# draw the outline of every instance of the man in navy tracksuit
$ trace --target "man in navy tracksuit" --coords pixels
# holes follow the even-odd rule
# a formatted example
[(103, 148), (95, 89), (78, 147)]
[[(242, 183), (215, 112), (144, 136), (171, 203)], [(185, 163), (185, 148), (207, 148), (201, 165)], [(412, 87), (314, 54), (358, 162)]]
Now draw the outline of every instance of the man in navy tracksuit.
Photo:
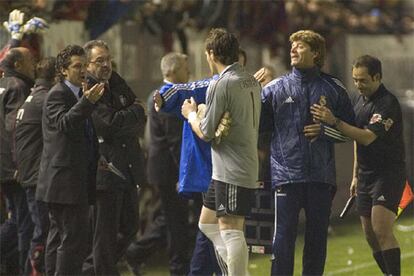
[(272, 183), (275, 190), (275, 228), (273, 244), (272, 264), (271, 275), (293, 275), (295, 243), (296, 238), (299, 212), (303, 208), (305, 212), (306, 220), (305, 242), (303, 256), (303, 275), (322, 275), (326, 258), (327, 234), (332, 201), (335, 191), (335, 180), (336, 176), (335, 167), (334, 142), (339, 142), (347, 140), (340, 132), (333, 128), (314, 120), (310, 113), (310, 106), (315, 103), (329, 107), (342, 120), (352, 124), (354, 120), (354, 113), (345, 88), (339, 80), (320, 71), (323, 64), (325, 52), (325, 42), (323, 37), (312, 31), (300, 31), (291, 35), (291, 64), (293, 68), (292, 72), (272, 81), (262, 89), (262, 101), (261, 130), (272, 132), (271, 151), (271, 169)]

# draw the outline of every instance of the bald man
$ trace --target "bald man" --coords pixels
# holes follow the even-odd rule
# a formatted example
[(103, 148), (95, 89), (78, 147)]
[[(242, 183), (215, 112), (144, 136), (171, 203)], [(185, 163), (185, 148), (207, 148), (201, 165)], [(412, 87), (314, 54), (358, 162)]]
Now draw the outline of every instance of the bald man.
[(1, 255), (6, 257), (5, 253), (10, 249), (6, 244), (12, 244), (9, 238), (16, 235), (15, 230), (5, 230), (13, 228), (2, 227), (8, 225), (17, 225), (19, 257), (19, 267), (20, 273), (24, 273), (31, 238), (33, 231), (33, 225), (27, 205), (25, 191), (16, 180), (17, 170), (14, 155), (15, 151), (13, 138), (15, 133), (15, 123), (18, 108), (23, 104), (29, 94), (34, 84), (34, 62), (33, 57), (28, 49), (19, 47), (9, 50), (0, 64), (0, 68), (4, 73), (4, 77), (0, 79), (0, 179), (1, 189), (7, 200), (9, 211), (12, 217), (2, 226), (0, 241)]

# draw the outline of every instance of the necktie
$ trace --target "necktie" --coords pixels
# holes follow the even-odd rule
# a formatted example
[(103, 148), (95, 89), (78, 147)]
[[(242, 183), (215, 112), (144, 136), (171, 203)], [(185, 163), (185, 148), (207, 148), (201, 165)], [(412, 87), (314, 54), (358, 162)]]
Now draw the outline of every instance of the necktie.
[[(85, 121), (85, 127), (84, 132), (87, 139), (89, 154), (91, 156), (88, 156), (90, 160), (92, 159), (93, 149), (94, 144), (93, 143), (93, 128), (92, 123), (90, 118), (87, 118)], [(81, 99), (83, 95), (83, 91), (81, 88), (78, 93), (79, 99)]]

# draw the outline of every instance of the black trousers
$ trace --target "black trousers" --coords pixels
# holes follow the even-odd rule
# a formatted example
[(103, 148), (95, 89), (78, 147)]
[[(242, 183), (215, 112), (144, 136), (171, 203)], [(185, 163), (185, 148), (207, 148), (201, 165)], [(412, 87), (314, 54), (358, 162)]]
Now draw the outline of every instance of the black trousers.
[[(11, 213), (11, 224), (15, 224), (17, 228), (17, 240), (19, 255), (19, 265), (20, 273), (24, 274), (24, 273), (28, 272), (29, 268), (27, 260), (30, 246), (30, 242), (32, 238), (34, 226), (28, 207), (27, 203), (25, 190), (21, 186), (20, 184), (14, 181), (10, 181), (1, 184), (1, 189), (5, 196), (7, 201), (8, 209)], [(2, 233), (2, 235), (7, 236), (7, 233)]]
[(189, 229), (188, 216), (189, 212), (188, 201), (178, 196), (176, 189), (176, 183), (169, 182), (171, 183), (163, 183), (157, 185), (161, 200), (161, 205), (165, 218), (167, 226), (168, 239), (170, 251), (169, 254), (169, 261), (170, 273), (173, 275), (186, 275), (189, 271), (189, 246), (192, 242), (192, 240), (188, 239), (189, 235)]
[(96, 204), (93, 210), (93, 243), (92, 254), (88, 256), (83, 268), (85, 274), (92, 274), (91, 269), (93, 265), (93, 270), (96, 275), (119, 275), (116, 264), (125, 253), (129, 245), (133, 240), (138, 230), (139, 209), (138, 202), (138, 192), (136, 187), (132, 185), (126, 189), (120, 189), (116, 188), (104, 190), (97, 190), (96, 195)]
[(18, 248), (17, 225), (12, 219), (8, 219), (2, 223), (0, 229), (0, 275), (17, 275), (20, 273), (19, 268), (19, 253)]
[[(25, 188), (27, 203), (34, 226), (33, 236), (30, 245), (30, 249), (28, 258), (28, 262), (33, 261), (36, 265), (37, 270), (43, 269), (44, 265), (44, 258), (42, 258), (45, 248), (47, 238), (48, 234), (49, 224), (49, 220), (47, 204), (45, 202), (37, 201), (35, 198), (36, 186)], [(41, 254), (40, 258), (36, 259), (34, 256), (36, 252)]]
[(167, 244), (167, 227), (164, 214), (163, 213), (160, 206), (156, 206), (158, 207), (154, 210), (153, 219), (147, 223), (144, 233), (140, 235), (138, 239), (130, 244), (127, 250), (126, 255), (128, 263), (133, 269), (138, 271), (141, 264), (146, 262), (154, 253), (162, 249), (166, 248)]
[(66, 204), (48, 203), (50, 223), (50, 228), (47, 240), (46, 251), (46, 267), (47, 275), (80, 275), (82, 272), (82, 265), (88, 253), (88, 245), (89, 221), (88, 216), (89, 204), (81, 204), (77, 205)]
[(146, 261), (151, 254), (167, 242), (169, 246), (169, 269), (171, 275), (188, 275), (190, 259), (189, 252), (190, 246), (193, 242), (190, 237), (190, 227), (188, 218), (189, 212), (188, 201), (178, 196), (176, 189), (176, 182), (172, 181), (161, 183), (156, 183), (161, 202), (161, 211), (157, 211), (155, 218), (147, 227), (143, 235), (129, 247), (127, 256), (129, 264), (135, 267)]

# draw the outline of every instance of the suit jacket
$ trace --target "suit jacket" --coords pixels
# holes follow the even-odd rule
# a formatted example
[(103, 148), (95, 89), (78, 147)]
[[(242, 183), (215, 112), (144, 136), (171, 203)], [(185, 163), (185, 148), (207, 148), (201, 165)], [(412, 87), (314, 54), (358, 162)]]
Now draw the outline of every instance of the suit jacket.
[(86, 123), (96, 106), (90, 102), (83, 96), (78, 100), (68, 86), (62, 82), (58, 82), (50, 91), (47, 95), (43, 107), (42, 122), (43, 144), (44, 144), (42, 154), (39, 172), (38, 186), (36, 192), (36, 199), (44, 202), (66, 204), (87, 204), (92, 197), (92, 193), (95, 189), (96, 161), (95, 157), (91, 158), (90, 153), (91, 147), (98, 148), (91, 144), (85, 133)]
[[(144, 157), (139, 142), (139, 136), (141, 136), (145, 128), (146, 118), (144, 107), (133, 103), (136, 97), (131, 89), (124, 80), (115, 72), (113, 72), (103, 95), (97, 103), (97, 107), (92, 115), (93, 121), (99, 140), (99, 152), (107, 161), (112, 163), (124, 176), (125, 180), (114, 173), (107, 170), (98, 169), (97, 174), (97, 189), (102, 190), (110, 188), (121, 189), (135, 187), (144, 183)], [(96, 80), (90, 75), (87, 77), (89, 85), (95, 84)]]

